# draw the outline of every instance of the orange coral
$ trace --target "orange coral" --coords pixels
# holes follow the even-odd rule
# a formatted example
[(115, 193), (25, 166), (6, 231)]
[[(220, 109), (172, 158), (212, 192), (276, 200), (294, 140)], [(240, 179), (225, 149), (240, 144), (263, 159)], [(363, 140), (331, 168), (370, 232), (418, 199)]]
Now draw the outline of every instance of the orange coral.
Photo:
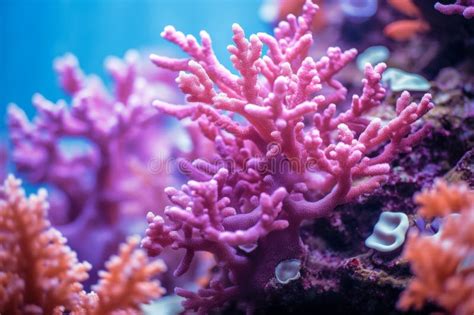
[[(278, 21), (285, 20), (288, 14), (293, 14), (298, 17), (301, 13), (306, 0), (280, 0), (279, 3), (278, 17)], [(320, 7), (313, 20), (312, 31), (319, 31), (326, 26), (327, 22), (323, 5), (323, 0), (314, 0), (312, 1)]]
[(79, 263), (75, 253), (65, 245), (66, 241), (59, 232), (51, 228), (49, 222), (46, 218), (47, 212), (46, 190), (40, 190), (38, 194), (31, 196), (27, 199), (24, 192), (20, 187), (20, 181), (10, 176), (6, 180), (2, 190), (3, 198), (0, 202), (0, 312), (7, 314), (14, 314), (33, 313), (37, 310), (42, 310), (44, 314), (52, 314), (60, 305), (70, 309), (77, 301), (78, 295), (82, 290), (81, 282), (88, 278), (87, 270), (91, 267), (86, 263)]
[(429, 30), (429, 26), (425, 22), (420, 19), (414, 20), (402, 20), (393, 22), (388, 25), (384, 28), (384, 34), (388, 37), (395, 40), (399, 41), (403, 41), (408, 40), (416, 34), (425, 32)]
[(421, 14), (417, 6), (413, 4), (412, 0), (388, 0), (387, 2), (394, 8), (400, 12), (408, 16), (413, 17), (417, 17), (421, 16)]
[(135, 314), (140, 312), (140, 305), (164, 294), (164, 290), (157, 281), (150, 281), (150, 277), (166, 270), (165, 265), (160, 261), (155, 261), (149, 264), (147, 256), (142, 250), (136, 250), (140, 241), (138, 237), (130, 237), (127, 244), (121, 244), (119, 256), (114, 257), (109, 260), (106, 265), (108, 272), (104, 271), (100, 273), (100, 281), (94, 288), (94, 292), (82, 296), (81, 304), (71, 314), (87, 315), (115, 314), (115, 311), (119, 310), (121, 314)]
[(388, 3), (394, 8), (400, 12), (404, 14), (414, 18), (415, 19), (407, 19), (393, 22), (386, 26), (384, 30), (384, 34), (388, 37), (395, 40), (400, 41), (404, 41), (409, 39), (413, 37), (417, 34), (429, 31), (429, 25), (423, 20), (420, 12), (417, 7), (413, 4), (412, 0), (389, 0)]
[(27, 198), (19, 180), (10, 175), (0, 189), (0, 314), (61, 314), (67, 310), (72, 310), (76, 314), (112, 314), (116, 311), (129, 314), (139, 313), (138, 305), (160, 296), (163, 292), (159, 282), (149, 280), (165, 269), (161, 261), (149, 262), (144, 252), (136, 248), (139, 240), (132, 237), (120, 250), (120, 256), (112, 258), (107, 264), (108, 272), (102, 272), (100, 282), (94, 289), (98, 292), (86, 294), (80, 282), (88, 279), (89, 263), (79, 263), (76, 254), (66, 244), (66, 239), (56, 230), (52, 228), (47, 218), (48, 204), (46, 200), (47, 194), (43, 188), (38, 193)]
[[(404, 257), (411, 263), (411, 267), (415, 277), (400, 298), (399, 305), (401, 309), (407, 310), (412, 307), (419, 309), (428, 301), (434, 302), (452, 314), (463, 315), (474, 315), (474, 233), (474, 193), (462, 185), (448, 185), (442, 182), (438, 182), (433, 190), (419, 194), (416, 199), (422, 206), (423, 212), (430, 216), (440, 213), (446, 214), (455, 213), (459, 214), (446, 217), (442, 228), (438, 235), (434, 236), (411, 234), (405, 248)], [(446, 210), (440, 210), (444, 206)]]
[(419, 193), (420, 194), (415, 195), (415, 202), (421, 206), (418, 212), (420, 215), (429, 219), (434, 217), (445, 216), (451, 213), (458, 213), (474, 204), (474, 193), (469, 189), (467, 185), (462, 184), (454, 185), (447, 185), (447, 183), (443, 181), (436, 181), (433, 189)]

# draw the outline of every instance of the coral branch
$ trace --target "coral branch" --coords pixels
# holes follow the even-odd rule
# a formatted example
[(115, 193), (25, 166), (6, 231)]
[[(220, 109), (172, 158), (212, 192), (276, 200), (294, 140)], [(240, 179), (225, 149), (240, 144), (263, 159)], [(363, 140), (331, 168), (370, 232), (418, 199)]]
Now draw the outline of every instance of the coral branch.
[[(234, 45), (228, 47), (232, 63), (240, 76), (233, 75), (219, 63), (211, 48), (209, 34), (201, 33), (201, 44), (194, 37), (185, 35), (168, 26), (162, 34), (164, 38), (178, 45), (190, 57), (186, 61), (152, 55), (151, 59), (157, 66), (180, 71), (178, 82), (189, 103), (182, 105), (175, 105), (158, 100), (153, 103), (159, 110), (181, 119), (189, 118), (197, 121), (202, 133), (214, 143), (219, 158), (209, 161), (199, 160), (180, 163), (190, 179), (181, 189), (168, 188), (166, 192), (173, 205), (167, 207), (163, 215), (147, 214), (149, 226), (142, 244), (151, 256), (159, 254), (167, 247), (184, 250), (185, 254), (175, 276), (187, 271), (196, 251), (205, 251), (213, 254), (218, 268), (207, 287), (195, 293), (178, 289), (178, 294), (186, 298), (185, 309), (206, 313), (231, 299), (246, 301), (248, 310), (252, 309), (251, 302), (260, 296), (279, 263), (288, 259), (298, 259), (306, 253), (298, 232), (302, 221), (328, 216), (335, 207), (374, 190), (382, 184), (390, 172), (389, 163), (401, 152), (408, 152), (429, 130), (419, 127), (418, 122), (433, 107), (430, 94), (425, 95), (419, 103), (413, 102), (409, 93), (405, 91), (397, 101), (394, 118), (384, 120), (373, 117), (374, 109), (384, 106), (386, 92), (380, 81), (386, 65), (366, 66), (362, 94), (353, 96), (350, 108), (344, 112), (339, 108), (346, 99), (347, 89), (335, 77), (357, 54), (356, 50), (343, 51), (336, 47), (328, 49), (327, 55), (316, 61), (308, 53), (313, 40), (309, 29), (318, 6), (307, 0), (300, 18), (291, 15), (276, 28), (273, 36), (266, 34), (251, 35), (248, 40), (240, 26), (232, 25)], [(269, 47), (265, 55), (262, 45)]]
[(474, 1), (472, 0), (456, 0), (454, 4), (443, 4), (439, 2), (438, 1), (435, 5), (435, 9), (446, 15), (452, 15), (456, 14), (463, 15), (466, 19), (470, 19), (474, 17)]
[(72, 314), (90, 315), (111, 314), (115, 312), (127, 312), (127, 314), (140, 314), (140, 305), (162, 296), (165, 292), (158, 281), (152, 281), (152, 277), (163, 272), (167, 269), (162, 261), (158, 261), (148, 262), (146, 255), (143, 251), (137, 249), (139, 242), (139, 237), (130, 237), (126, 243), (121, 245), (118, 256), (112, 257), (106, 264), (107, 271), (101, 271), (99, 283), (93, 287), (93, 291), (87, 294), (81, 293), (81, 300), (73, 310)]
[(474, 204), (474, 195), (466, 185), (449, 185), (443, 181), (439, 180), (435, 182), (434, 186), (431, 190), (423, 191), (415, 196), (415, 200), (420, 206), (418, 213), (422, 216), (428, 219), (431, 219), (435, 217), (444, 217), (452, 213), (458, 213)]
[(404, 256), (411, 264), (411, 268), (415, 276), (408, 287), (403, 293), (399, 302), (399, 308), (406, 310), (411, 308), (420, 309), (426, 302), (434, 302), (445, 309), (450, 314), (468, 315), (474, 313), (474, 284), (472, 280), (474, 275), (473, 261), (474, 245), (474, 240), (472, 236), (472, 230), (474, 226), (474, 192), (468, 190), (466, 185), (448, 185), (439, 181), (431, 191), (426, 191), (416, 196), (415, 200), (421, 205), (420, 214), (429, 217), (436, 215), (449, 215), (443, 218), (443, 224), (439, 232), (435, 236), (429, 235), (411, 234), (406, 246)]
[(60, 307), (65, 307), (69, 309), (77, 302), (78, 296), (82, 289), (81, 282), (88, 278), (89, 263), (79, 263), (75, 254), (65, 245), (66, 241), (59, 232), (51, 228), (46, 218), (47, 212), (46, 190), (40, 190), (38, 194), (26, 199), (24, 192), (20, 186), (21, 182), (10, 175), (1, 189), (2, 198), (0, 200), (0, 232), (1, 243), (0, 266), (0, 310), (8, 314), (18, 314), (37, 309), (47, 314), (51, 314)]
[(166, 269), (161, 261), (149, 262), (144, 252), (137, 248), (139, 241), (137, 237), (130, 238), (126, 245), (122, 245), (119, 256), (112, 258), (107, 264), (108, 272), (101, 272), (101, 280), (92, 293), (86, 294), (81, 283), (88, 278), (88, 271), (91, 267), (87, 262), (79, 263), (76, 254), (66, 244), (66, 240), (59, 231), (52, 228), (47, 218), (48, 204), (46, 200), (46, 191), (42, 189), (38, 194), (26, 198), (20, 182), (10, 175), (0, 190), (0, 313), (5, 314), (61, 314), (71, 312), (75, 314), (110, 314), (117, 312), (139, 313), (139, 305), (161, 296), (164, 292), (159, 283), (150, 279)]
[[(12, 160), (18, 171), (34, 184), (47, 184), (51, 191), (52, 208), (50, 212), (53, 224), (65, 235), (81, 259), (86, 259), (92, 264), (94, 276), (119, 242), (129, 233), (128, 228), (134, 224), (121, 225), (121, 221), (136, 220), (161, 197), (163, 205), (167, 202), (163, 189), (168, 184), (173, 183), (173, 179), (164, 167), (152, 171), (148, 169), (150, 161), (161, 158), (156, 164), (164, 164), (174, 145), (166, 139), (163, 120), (150, 105), (158, 95), (174, 99), (173, 88), (166, 84), (169, 79), (161, 70), (149, 68), (135, 51), (128, 51), (123, 59), (109, 57), (105, 63), (114, 84), (114, 91), (108, 91), (100, 79), (93, 75), (86, 76), (80, 68), (76, 58), (69, 54), (55, 60), (54, 66), (62, 87), (71, 97), (71, 107), (63, 100), (53, 103), (37, 93), (32, 99), (38, 114), (30, 121), (23, 110), (15, 105), (9, 106), (9, 126), (12, 145)], [(86, 244), (94, 241), (96, 246), (92, 252)], [(160, 182), (153, 179), (155, 175), (162, 175)]]

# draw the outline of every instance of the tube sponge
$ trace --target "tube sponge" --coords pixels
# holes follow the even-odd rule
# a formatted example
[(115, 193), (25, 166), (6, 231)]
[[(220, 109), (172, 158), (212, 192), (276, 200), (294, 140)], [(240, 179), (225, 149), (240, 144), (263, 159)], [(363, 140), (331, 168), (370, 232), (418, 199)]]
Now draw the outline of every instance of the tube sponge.
[(405, 242), (405, 238), (409, 225), (409, 221), (407, 215), (401, 212), (382, 212), (378, 221), (374, 227), (373, 233), (366, 239), (365, 244), (368, 247), (381, 252), (390, 252), (395, 250), (401, 246)]

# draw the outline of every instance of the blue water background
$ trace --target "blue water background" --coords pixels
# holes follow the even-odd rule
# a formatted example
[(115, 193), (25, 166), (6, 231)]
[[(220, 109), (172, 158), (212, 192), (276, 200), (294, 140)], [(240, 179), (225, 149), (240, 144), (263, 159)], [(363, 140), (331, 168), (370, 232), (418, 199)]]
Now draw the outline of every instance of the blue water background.
[(31, 118), (34, 112), (30, 97), (37, 92), (54, 101), (65, 96), (58, 87), (57, 79), (52, 69), (52, 61), (56, 57), (70, 51), (77, 56), (85, 73), (96, 73), (105, 79), (107, 76), (103, 68), (104, 57), (111, 55), (122, 56), (129, 48), (173, 51), (173, 46), (162, 39), (160, 33), (166, 25), (173, 24), (178, 30), (198, 36), (200, 30), (205, 29), (211, 34), (217, 55), (224, 64), (231, 66), (226, 48), (231, 42), (231, 24), (236, 22), (243, 26), (247, 34), (271, 30), (270, 26), (261, 21), (257, 13), (262, 0), (69, 0), (0, 0), (0, 139), (6, 140), (6, 108), (8, 103), (13, 102), (24, 108)]

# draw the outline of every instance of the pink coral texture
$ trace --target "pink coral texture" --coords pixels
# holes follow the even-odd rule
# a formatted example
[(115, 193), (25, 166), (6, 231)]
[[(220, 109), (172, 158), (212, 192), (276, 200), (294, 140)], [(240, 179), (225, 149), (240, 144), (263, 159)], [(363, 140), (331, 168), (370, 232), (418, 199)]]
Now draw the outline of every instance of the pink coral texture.
[(454, 4), (443, 4), (439, 2), (435, 3), (435, 8), (442, 13), (448, 15), (455, 15), (453, 14), (463, 15), (465, 18), (470, 19), (474, 17), (474, 0), (456, 0)]
[[(51, 192), (51, 221), (68, 239), (80, 258), (89, 261), (97, 271), (126, 235), (134, 232), (133, 227), (144, 220), (145, 210), (159, 202), (165, 205), (168, 200), (162, 190), (168, 185), (174, 183), (172, 176), (162, 174), (159, 181), (153, 179), (159, 174), (150, 174), (147, 164), (152, 157), (169, 155), (173, 144), (166, 142), (164, 121), (151, 106), (153, 100), (159, 97), (173, 100), (176, 95), (168, 82), (173, 83), (170, 72), (157, 69), (147, 59), (143, 60), (136, 51), (128, 51), (124, 59), (113, 57), (107, 58), (105, 65), (112, 79), (113, 91), (108, 90), (105, 83), (97, 76), (84, 74), (75, 56), (68, 54), (55, 60), (54, 67), (58, 75), (61, 86), (71, 100), (69, 106), (64, 99), (54, 103), (37, 93), (32, 99), (38, 113), (30, 121), (24, 110), (14, 104), (9, 107), (9, 125), (12, 148), (12, 161), (17, 170), (33, 184), (47, 185)], [(94, 249), (89, 248), (91, 243), (95, 244)]]
[[(391, 106), (382, 103), (387, 93), (380, 81), (386, 65), (366, 66), (362, 94), (353, 96), (350, 102), (346, 101), (347, 88), (334, 77), (358, 55), (355, 49), (344, 51), (337, 47), (329, 48), (326, 56), (316, 60), (309, 56), (313, 40), (310, 27), (318, 6), (307, 0), (300, 18), (290, 15), (275, 28), (273, 36), (262, 33), (246, 38), (243, 29), (235, 23), (232, 28), (234, 44), (228, 47), (232, 62), (239, 75), (233, 74), (220, 63), (213, 52), (210, 36), (204, 31), (200, 33), (201, 41), (167, 26), (161, 36), (178, 46), (190, 56), (184, 60), (152, 55), (151, 60), (159, 67), (180, 72), (176, 83), (187, 97), (187, 104), (176, 105), (158, 100), (153, 103), (156, 108), (180, 119), (189, 118), (197, 123), (205, 135), (215, 144), (216, 156), (207, 160), (183, 161), (182, 168), (191, 179), (179, 189), (167, 188), (166, 192), (173, 204), (165, 209), (164, 216), (148, 213), (149, 226), (142, 244), (151, 255), (159, 255), (166, 246), (186, 251), (175, 276), (185, 274), (197, 251), (211, 252), (218, 265), (207, 286), (195, 292), (177, 288), (176, 293), (185, 298), (184, 305), (186, 310), (205, 314), (231, 300), (244, 302), (248, 311), (252, 310), (268, 282), (274, 277), (275, 268), (280, 262), (290, 259), (303, 259), (306, 249), (299, 235), (299, 228), (303, 220), (311, 220), (327, 216), (335, 207), (374, 190), (382, 184), (390, 172), (389, 163), (401, 152), (407, 152), (430, 131), (418, 121), (433, 107), (430, 94), (425, 94), (419, 103), (413, 102), (409, 93), (404, 91), (398, 99), (391, 119), (374, 118), (374, 111), (385, 105), (388, 112)], [(264, 55), (263, 44), (269, 48)]]

